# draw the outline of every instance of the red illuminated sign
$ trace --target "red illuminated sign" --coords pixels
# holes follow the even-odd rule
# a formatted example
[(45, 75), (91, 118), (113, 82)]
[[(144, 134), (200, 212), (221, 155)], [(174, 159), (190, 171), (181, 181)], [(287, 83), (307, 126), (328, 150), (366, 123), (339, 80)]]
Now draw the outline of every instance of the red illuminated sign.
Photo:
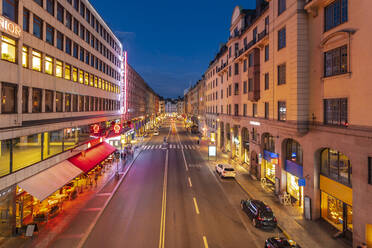
[(100, 133), (99, 132), (100, 130), (100, 126), (98, 124), (94, 124), (93, 127), (94, 134)]
[(114, 130), (116, 134), (120, 133), (121, 128), (120, 125), (121, 124), (115, 124), (114, 126)]

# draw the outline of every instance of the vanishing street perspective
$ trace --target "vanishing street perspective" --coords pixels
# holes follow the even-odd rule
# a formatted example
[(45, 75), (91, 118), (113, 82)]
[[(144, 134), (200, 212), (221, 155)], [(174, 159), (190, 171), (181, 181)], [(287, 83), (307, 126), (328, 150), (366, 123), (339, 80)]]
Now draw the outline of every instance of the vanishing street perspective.
[(259, 248), (372, 248), (372, 84), (370, 80), (372, 51), (371, 16), (372, 0), (191, 0), (187, 1), (71, 0), (0, 0), (0, 248)]

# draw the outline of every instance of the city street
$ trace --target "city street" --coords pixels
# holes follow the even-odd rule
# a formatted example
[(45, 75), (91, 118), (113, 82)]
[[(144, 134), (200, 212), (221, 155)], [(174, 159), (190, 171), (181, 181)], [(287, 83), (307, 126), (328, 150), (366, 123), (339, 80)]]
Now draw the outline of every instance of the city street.
[[(204, 162), (197, 148), (188, 137), (181, 124), (172, 126), (169, 121), (160, 131), (160, 136), (155, 136), (147, 143), (124, 180), (90, 233), (76, 236), (81, 245), (86, 237), (84, 247), (203, 247), (237, 247), (248, 244), (252, 247), (262, 247), (265, 239), (276, 234), (259, 230), (253, 227), (249, 220), (240, 209), (240, 200), (248, 197), (234, 180), (226, 179), (220, 179)], [(168, 136), (169, 149), (161, 149), (164, 136)], [(58, 240), (59, 245), (66, 244), (62, 241)]]

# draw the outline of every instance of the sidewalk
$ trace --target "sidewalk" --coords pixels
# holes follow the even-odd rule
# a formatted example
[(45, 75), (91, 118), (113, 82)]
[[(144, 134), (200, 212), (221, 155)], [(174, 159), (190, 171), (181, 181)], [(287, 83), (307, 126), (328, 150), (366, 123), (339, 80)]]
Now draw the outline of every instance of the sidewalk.
[[(93, 184), (93, 185), (83, 190), (83, 192), (79, 194), (77, 198), (73, 200), (64, 202), (62, 212), (54, 218), (49, 220), (46, 224), (39, 227), (39, 233), (34, 234), (34, 236), (29, 238), (21, 237), (13, 237), (0, 239), (0, 247), (48, 247), (55, 239), (59, 235), (71, 226), (75, 219), (88, 204), (92, 202), (99, 192), (107, 188), (114, 188), (119, 181), (120, 180), (116, 180), (115, 175), (117, 168), (116, 162), (114, 162), (107, 169), (98, 179), (97, 186)], [(126, 161), (120, 160), (118, 170), (119, 168), (119, 174), (121, 175), (124, 170), (142, 150), (136, 149), (134, 152), (133, 156), (127, 157)], [(146, 140), (142, 140), (137, 143), (139, 145), (146, 142)]]
[[(278, 226), (286, 237), (297, 242), (303, 247), (316, 248), (314, 247), (343, 248), (352, 247), (351, 243), (349, 244), (345, 239), (334, 239), (332, 236), (338, 231), (323, 220), (317, 220), (313, 221), (305, 220), (300, 208), (295, 206), (285, 206), (281, 204), (278, 197), (274, 195), (274, 193), (263, 188), (260, 181), (253, 180), (248, 173), (247, 169), (242, 166), (237, 162), (228, 158), (228, 154), (219, 152), (217, 161), (208, 161), (208, 145), (207, 141), (201, 143), (200, 150), (203, 157), (214, 170), (215, 163), (227, 163), (233, 166), (237, 172), (236, 181), (249, 196), (249, 197), (261, 200), (271, 207), (278, 220)], [(193, 140), (198, 138), (192, 136), (188, 136)]]

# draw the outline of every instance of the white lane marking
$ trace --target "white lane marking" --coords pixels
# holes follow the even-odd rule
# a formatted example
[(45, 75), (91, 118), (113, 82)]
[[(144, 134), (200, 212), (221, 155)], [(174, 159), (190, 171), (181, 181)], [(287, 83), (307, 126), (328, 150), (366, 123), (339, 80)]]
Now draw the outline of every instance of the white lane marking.
[[(186, 171), (188, 171), (188, 167), (184, 152), (183, 147), (181, 150), (183, 157), (185, 167)], [(176, 126), (175, 128), (179, 143), (181, 146), (182, 147), (181, 141), (180, 140), (177, 128)]]
[(190, 177), (188, 177), (189, 187), (192, 187), (192, 183)]
[(193, 145), (192, 147), (195, 151), (196, 150), (196, 146)]
[(208, 243), (206, 237), (207, 236), (203, 236), (203, 240), (204, 246), (206, 248), (208, 248)]
[(193, 197), (194, 204), (196, 213), (199, 214), (200, 214), (196, 199), (197, 198)]
[(158, 144), (157, 149), (160, 149), (162, 147), (159, 145)]
[(155, 146), (153, 144), (150, 149), (153, 149)]

